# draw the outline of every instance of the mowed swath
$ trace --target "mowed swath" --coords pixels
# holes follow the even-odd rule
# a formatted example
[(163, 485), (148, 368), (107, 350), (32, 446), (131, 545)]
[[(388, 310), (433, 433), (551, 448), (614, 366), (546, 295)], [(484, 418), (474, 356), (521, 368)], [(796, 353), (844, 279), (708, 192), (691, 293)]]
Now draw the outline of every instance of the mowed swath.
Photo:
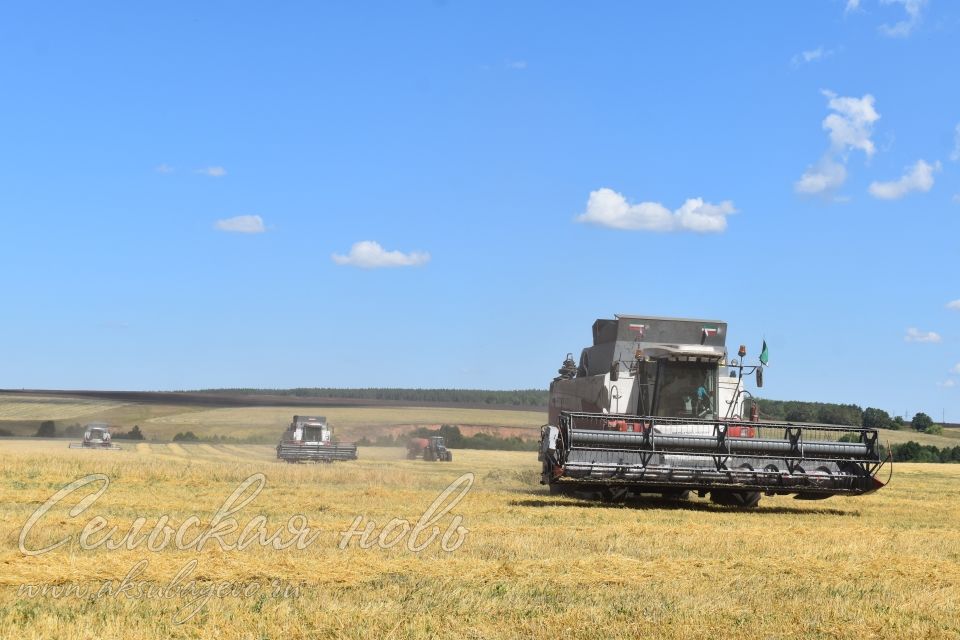
[[(356, 463), (286, 465), (269, 458), (270, 446), (149, 445), (149, 449), (125, 443), (123, 452), (68, 451), (60, 442), (0, 441), (5, 463), (0, 470), (0, 564), (0, 626), (9, 637), (128, 638), (483, 637), (594, 638), (598, 637), (849, 638), (957, 637), (960, 626), (960, 465), (898, 465), (892, 485), (869, 497), (810, 502), (764, 497), (759, 509), (747, 512), (718, 507), (700, 499), (678, 504), (655, 500), (611, 505), (549, 495), (538, 485), (535, 453), (458, 450), (453, 463), (408, 462), (399, 448), (362, 448)], [(259, 471), (266, 475), (266, 488), (238, 517), (240, 525), (262, 513), (274, 529), (301, 513), (321, 535), (308, 549), (223, 551), (215, 546), (201, 551), (83, 551), (74, 544), (30, 559), (17, 550), (18, 531), (34, 509), (65, 483), (92, 472), (107, 473), (112, 485), (88, 513), (74, 520), (59, 512), (44, 519), (30, 539), (36, 546), (75, 535), (94, 514), (125, 530), (140, 515), (151, 524), (166, 513), (175, 526), (195, 514), (205, 523), (242, 480)], [(284, 580), (303, 583), (298, 599), (213, 597), (201, 613), (179, 626), (171, 621), (179, 600), (108, 598), (93, 600), (18, 597), (18, 584), (100, 583), (107, 578), (121, 579), (140, 558), (149, 562), (143, 577), (165, 585), (188, 560), (200, 562), (195, 576), (207, 581)], [(338, 548), (340, 533), (359, 515), (383, 525), (393, 517), (415, 520), (451, 481), (467, 471), (475, 474), (475, 486), (455, 510), (470, 531), (463, 546), (449, 554), (432, 545), (425, 550)]]

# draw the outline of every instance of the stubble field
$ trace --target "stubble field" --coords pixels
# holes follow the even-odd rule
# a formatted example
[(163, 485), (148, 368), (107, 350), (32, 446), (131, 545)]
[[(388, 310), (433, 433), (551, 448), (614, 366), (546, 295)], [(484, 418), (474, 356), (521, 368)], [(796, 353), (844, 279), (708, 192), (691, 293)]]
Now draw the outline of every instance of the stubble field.
[[(958, 637), (960, 622), (960, 466), (898, 464), (891, 486), (869, 497), (811, 502), (765, 497), (757, 510), (745, 512), (718, 507), (698, 498), (681, 504), (654, 500), (611, 505), (549, 495), (539, 484), (535, 453), (456, 450), (452, 464), (403, 460), (401, 448), (362, 448), (359, 461), (324, 465), (278, 464), (270, 446), (232, 445), (126, 444), (120, 452), (70, 450), (63, 441), (0, 440), (0, 635), (18, 638), (179, 638), (452, 637), (865, 638)], [(342, 536), (360, 516), (357, 531), (371, 525), (371, 543), (394, 518), (415, 525), (451, 482), (463, 478), (446, 505), (465, 487), (471, 473), (473, 485), (452, 509), (416, 535), (397, 523), (382, 537), (386, 547), (362, 548), (359, 538)], [(263, 490), (233, 515), (238, 530), (209, 539), (200, 552), (189, 542), (210, 527), (217, 511), (246, 479), (248, 497), (262, 477)], [(251, 521), (289, 542), (305, 525), (316, 538), (303, 548), (275, 549), (257, 539), (243, 550), (227, 549)], [(99, 473), (110, 480), (103, 494), (75, 517), (68, 510), (106, 483), (96, 479), (64, 498), (23, 533), (30, 516), (66, 484)], [(136, 540), (112, 550), (96, 543), (108, 537), (119, 542), (140, 517), (144, 537), (166, 515), (171, 531), (187, 524), (180, 549), (174, 540)], [(80, 545), (81, 531), (99, 515), (106, 525)], [(29, 556), (20, 547), (31, 553), (66, 539), (64, 546)], [(448, 537), (429, 539), (434, 525)]]

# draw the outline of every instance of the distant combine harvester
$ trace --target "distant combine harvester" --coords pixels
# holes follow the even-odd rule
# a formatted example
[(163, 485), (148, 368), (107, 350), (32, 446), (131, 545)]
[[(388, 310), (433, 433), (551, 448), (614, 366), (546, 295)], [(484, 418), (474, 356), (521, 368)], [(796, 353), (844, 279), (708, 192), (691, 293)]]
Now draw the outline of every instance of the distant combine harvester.
[(91, 423), (86, 425), (83, 440), (78, 443), (70, 443), (68, 448), (89, 449), (114, 450), (119, 450), (122, 448), (112, 443), (111, 435), (107, 424), (103, 423)]
[(353, 443), (341, 443), (334, 440), (333, 431), (324, 416), (302, 416), (294, 415), (291, 423), (277, 446), (277, 458), (290, 463), (305, 462), (326, 462), (354, 460), (358, 457), (357, 445)]

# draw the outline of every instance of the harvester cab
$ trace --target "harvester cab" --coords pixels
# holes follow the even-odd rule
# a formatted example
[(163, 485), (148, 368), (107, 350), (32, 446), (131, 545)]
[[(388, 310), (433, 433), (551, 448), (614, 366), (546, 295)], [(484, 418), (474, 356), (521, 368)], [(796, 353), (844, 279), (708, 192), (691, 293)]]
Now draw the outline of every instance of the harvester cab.
[(428, 461), (452, 461), (452, 453), (445, 445), (445, 441), (443, 436), (431, 436), (429, 439), (429, 444), (424, 453), (424, 459)]
[(329, 462), (340, 460), (354, 460), (358, 457), (356, 443), (338, 443), (333, 437), (333, 431), (324, 416), (301, 416), (295, 415), (277, 447), (277, 458), (293, 463), (304, 461)]
[(884, 485), (876, 478), (881, 462), (876, 430), (830, 425), (759, 422), (754, 403), (745, 417), (746, 399), (753, 399), (744, 386), (745, 375), (756, 374), (757, 386), (762, 386), (763, 360), (752, 367), (744, 364), (745, 348), (741, 346), (737, 358), (728, 362), (725, 344), (727, 327), (725, 322), (618, 315), (613, 319), (598, 319), (593, 325), (594, 344), (583, 350), (578, 365), (569, 353), (550, 388), (549, 423), (542, 430), (540, 452), (543, 469), (542, 482), (555, 491), (585, 491), (613, 497), (652, 492), (674, 497), (694, 491), (724, 505), (756, 506), (762, 494), (792, 494), (804, 500), (869, 493)]

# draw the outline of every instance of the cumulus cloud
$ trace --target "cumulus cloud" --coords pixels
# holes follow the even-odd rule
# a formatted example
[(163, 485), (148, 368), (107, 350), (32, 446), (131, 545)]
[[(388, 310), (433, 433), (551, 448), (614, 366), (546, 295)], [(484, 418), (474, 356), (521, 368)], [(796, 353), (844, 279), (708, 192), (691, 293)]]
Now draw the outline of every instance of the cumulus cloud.
[(845, 13), (849, 13), (855, 11), (859, 8), (860, 0), (848, 0), (845, 9)]
[(952, 367), (950, 371), (951, 373), (960, 374), (960, 363), (959, 363)]
[(833, 50), (825, 49), (822, 45), (816, 49), (804, 51), (798, 54), (794, 55), (791, 61), (794, 66), (800, 66), (801, 64), (815, 62), (829, 57), (834, 53)]
[(960, 310), (960, 299), (958, 299), (947, 303), (946, 307), (949, 309), (958, 310)]
[(823, 158), (818, 164), (808, 168), (794, 186), (796, 193), (812, 195), (835, 191), (845, 182), (847, 175), (846, 167), (828, 156)]
[(609, 188), (600, 188), (589, 195), (586, 211), (575, 218), (577, 222), (588, 223), (615, 229), (664, 232), (688, 231), (702, 233), (717, 233), (725, 231), (727, 224), (726, 217), (736, 212), (732, 202), (724, 201), (719, 204), (708, 203), (701, 198), (689, 198), (677, 209), (672, 211), (658, 202), (642, 202), (631, 205), (623, 195)]
[(220, 166), (211, 166), (203, 168), (197, 170), (196, 173), (204, 175), (211, 177), (217, 177), (217, 178), (225, 176), (227, 172), (224, 167)]
[(262, 233), (266, 231), (262, 218), (258, 215), (243, 215), (235, 217), (217, 220), (214, 226), (219, 230), (227, 232), (244, 233)]
[(896, 22), (893, 26), (885, 24), (879, 27), (879, 31), (884, 35), (891, 37), (906, 37), (910, 35), (919, 24), (921, 20), (921, 12), (926, 3), (926, 0), (881, 0), (881, 4), (889, 5), (893, 4), (897, 4), (901, 5), (906, 13), (906, 19)]
[(430, 261), (430, 254), (423, 252), (404, 253), (400, 251), (387, 251), (378, 243), (374, 241), (362, 241), (353, 244), (350, 251), (347, 255), (333, 254), (332, 259), (336, 264), (352, 266), (369, 269), (374, 268), (420, 266)]
[(157, 173), (166, 174), (174, 172), (174, 167), (170, 166), (165, 163), (160, 163), (162, 164), (156, 166), (154, 169)]
[(871, 138), (874, 123), (881, 118), (874, 105), (876, 100), (871, 94), (866, 94), (860, 98), (839, 96), (828, 89), (821, 92), (828, 99), (828, 107), (831, 111), (822, 122), (822, 128), (827, 131), (830, 143), (829, 149), (816, 165), (809, 166), (799, 180), (793, 184), (797, 193), (807, 195), (828, 194), (833, 192), (843, 185), (847, 177), (846, 164), (850, 150), (862, 150), (869, 159), (877, 150)]
[(929, 331), (921, 331), (912, 327), (907, 329), (904, 340), (908, 342), (933, 343), (937, 343), (941, 342), (941, 336), (935, 332)]
[(873, 124), (881, 117), (874, 108), (875, 98), (869, 93), (860, 98), (839, 96), (831, 91), (825, 89), (822, 94), (828, 98), (828, 107), (835, 112), (827, 116), (822, 123), (823, 128), (829, 131), (832, 151), (845, 154), (850, 149), (859, 149), (864, 151), (869, 158), (875, 151), (875, 146), (871, 139)]
[(872, 182), (869, 187), (869, 193), (879, 199), (899, 199), (911, 192), (916, 191), (926, 192), (930, 190), (934, 183), (933, 173), (941, 170), (941, 165), (939, 160), (932, 165), (922, 160), (918, 160), (913, 166), (908, 168), (902, 177), (897, 180), (888, 182)]

